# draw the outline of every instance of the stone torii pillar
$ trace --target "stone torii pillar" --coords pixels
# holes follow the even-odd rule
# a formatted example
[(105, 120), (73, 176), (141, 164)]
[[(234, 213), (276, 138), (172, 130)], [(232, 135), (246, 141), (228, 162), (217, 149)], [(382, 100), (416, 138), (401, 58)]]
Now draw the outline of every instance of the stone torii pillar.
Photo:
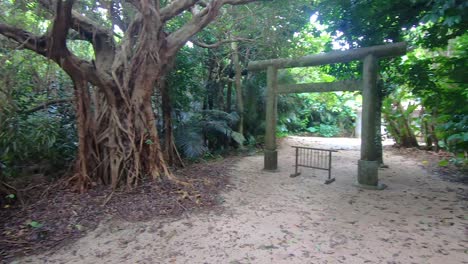
[[(357, 185), (364, 188), (375, 189), (381, 189), (385, 187), (378, 182), (378, 153), (376, 141), (377, 137), (376, 129), (378, 91), (377, 79), (378, 73), (378, 58), (400, 56), (406, 54), (406, 43), (393, 43), (389, 44), (343, 51), (336, 51), (328, 53), (307, 56), (295, 59), (285, 58), (250, 62), (248, 66), (249, 71), (267, 70), (266, 115), (265, 147), (264, 156), (264, 170), (271, 171), (277, 170), (276, 128), (277, 116), (277, 93), (295, 93), (341, 91), (362, 90), (363, 99), (361, 139), (361, 156), (358, 162), (358, 170)], [(278, 85), (277, 74), (278, 69), (300, 67), (305, 67), (349, 62), (355, 60), (364, 60), (363, 81), (346, 81), (327, 83), (321, 83), (286, 85)]]
[(358, 173), (357, 184), (361, 187), (372, 189), (382, 189), (386, 187), (378, 184), (378, 168), (379, 166), (377, 144), (376, 140), (381, 140), (377, 138), (376, 124), (377, 126), (377, 100), (379, 100), (377, 87), (378, 65), (378, 60), (374, 55), (370, 54), (364, 58), (363, 67), (363, 84), (362, 96), (363, 100), (362, 105), (361, 145), (360, 158), (358, 162)]
[(266, 102), (266, 116), (265, 139), (264, 162), (264, 170), (273, 171), (277, 170), (277, 155), (276, 136), (277, 114), (277, 90), (278, 86), (277, 79), (277, 74), (278, 70), (273, 66), (269, 66), (267, 69), (267, 79)]

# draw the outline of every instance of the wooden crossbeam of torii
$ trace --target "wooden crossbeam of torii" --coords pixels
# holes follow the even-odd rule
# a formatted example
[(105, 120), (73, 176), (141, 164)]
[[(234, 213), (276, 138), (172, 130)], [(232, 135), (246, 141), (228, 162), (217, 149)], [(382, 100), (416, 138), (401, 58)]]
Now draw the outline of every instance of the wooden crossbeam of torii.
[[(377, 110), (378, 90), (377, 84), (378, 70), (378, 58), (402, 56), (407, 52), (407, 44), (403, 42), (376, 46), (305, 56), (300, 58), (283, 58), (249, 62), (247, 69), (253, 71), (267, 70), (266, 115), (265, 147), (264, 156), (264, 170), (271, 171), (277, 170), (276, 130), (277, 108), (277, 95), (287, 93), (321, 92), (340, 91), (352, 91), (361, 90), (363, 99), (362, 113), (361, 150), (361, 156), (358, 162), (358, 171), (357, 184), (363, 188), (380, 189), (384, 188), (378, 183), (378, 150), (375, 143), (376, 135), (377, 113), (381, 112)], [(296, 84), (288, 85), (279, 85), (277, 75), (279, 69), (299, 67), (306, 67), (349, 62), (355, 60), (363, 60), (363, 79), (359, 81), (352, 80), (327, 83)]]
[(407, 45), (404, 41), (399, 43), (395, 43), (362, 48), (339, 51), (334, 51), (326, 53), (311, 55), (298, 58), (283, 58), (257, 61), (253, 61), (248, 64), (248, 71), (255, 71), (264, 70), (271, 66), (279, 69), (301, 67), (306, 67), (330, 64), (335, 63), (343, 63), (362, 59), (371, 54), (377, 58), (400, 56), (406, 54)]
[(297, 93), (304, 93), (321, 92), (344, 91), (362, 91), (362, 80), (344, 80), (346, 81), (326, 82), (316, 83), (294, 84), (278, 85), (277, 94)]

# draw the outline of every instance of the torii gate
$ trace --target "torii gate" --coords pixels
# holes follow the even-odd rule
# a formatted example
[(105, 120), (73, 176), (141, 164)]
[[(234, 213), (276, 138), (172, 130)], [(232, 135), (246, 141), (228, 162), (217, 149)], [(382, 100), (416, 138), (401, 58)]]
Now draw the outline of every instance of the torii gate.
[[(357, 185), (368, 189), (381, 189), (385, 187), (378, 182), (378, 151), (375, 141), (377, 135), (376, 131), (378, 90), (377, 82), (378, 74), (378, 59), (385, 57), (394, 57), (406, 54), (407, 47), (405, 42), (369, 47), (307, 56), (294, 59), (284, 58), (249, 62), (248, 71), (257, 71), (267, 69), (266, 114), (265, 149), (264, 154), (264, 170), (271, 171), (277, 170), (276, 130), (277, 116), (277, 93), (296, 93), (342, 91), (351, 91), (362, 90), (363, 103), (362, 110), (361, 143), (361, 154), (358, 163), (358, 170)], [(351, 80), (327, 83), (318, 83), (283, 85), (278, 85), (277, 73), (278, 69), (315, 66), (328, 64), (349, 62), (354, 60), (363, 60), (363, 79), (359, 81)]]

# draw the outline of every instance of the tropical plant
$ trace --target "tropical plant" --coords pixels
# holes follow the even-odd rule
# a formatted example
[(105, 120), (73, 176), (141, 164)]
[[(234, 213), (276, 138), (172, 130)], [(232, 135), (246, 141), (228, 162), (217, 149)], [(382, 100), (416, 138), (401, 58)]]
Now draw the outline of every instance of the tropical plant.
[(229, 147), (230, 143), (234, 142), (239, 145), (243, 144), (245, 140), (244, 136), (240, 133), (233, 130), (239, 121), (239, 117), (236, 112), (229, 113), (217, 110), (203, 110), (196, 113), (191, 113), (176, 125), (175, 132), (175, 136), (176, 144), (184, 155), (189, 158), (199, 158), (209, 151), (213, 151)]
[[(382, 105), (382, 115), (386, 122), (386, 127), (390, 135), (395, 139), (396, 143), (403, 147), (417, 147), (418, 143), (416, 138), (415, 131), (419, 130), (415, 123), (416, 118), (412, 116), (413, 113), (420, 105), (410, 99), (413, 99), (403, 89), (396, 89), (395, 91), (384, 99)], [(404, 103), (408, 103), (405, 107)]]

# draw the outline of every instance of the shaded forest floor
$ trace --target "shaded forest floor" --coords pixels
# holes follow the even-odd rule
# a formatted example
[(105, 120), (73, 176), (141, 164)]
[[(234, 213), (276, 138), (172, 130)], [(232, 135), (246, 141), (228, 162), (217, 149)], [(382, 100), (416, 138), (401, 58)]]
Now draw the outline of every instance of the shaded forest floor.
[(156, 184), (152, 181), (146, 181), (133, 191), (119, 191), (113, 192), (108, 188), (100, 186), (94, 188), (83, 194), (79, 194), (69, 189), (64, 181), (50, 182), (39, 176), (25, 187), (21, 187), (19, 196), (9, 202), (7, 198), (0, 210), (0, 259), (10, 260), (14, 257), (54, 250), (79, 238), (96, 228), (101, 221), (108, 219), (116, 219), (132, 222), (146, 221), (156, 218), (175, 218), (192, 211), (207, 208), (211, 208), (219, 204), (219, 192), (225, 188), (228, 182), (228, 168), (233, 166), (238, 157), (231, 157), (223, 160), (192, 164), (188, 167), (177, 171), (176, 175), (183, 181), (192, 184), (188, 188), (166, 182)]
[[(274, 173), (262, 171), (263, 155), (225, 160), (213, 163), (195, 165), (179, 173), (194, 183), (194, 189), (186, 192), (171, 186), (156, 187), (148, 183), (133, 193), (115, 193), (108, 201), (109, 191), (97, 189), (83, 195), (77, 195), (65, 190), (50, 190), (45, 200), (41, 200), (25, 212), (2, 216), (2, 234), (0, 248), (6, 254), (22, 252), (31, 256), (21, 259), (21, 263), (468, 263), (468, 185), (449, 181), (461, 178), (448, 168), (440, 169), (436, 166), (439, 156), (417, 150), (385, 149), (384, 159), (389, 168), (380, 170), (379, 177), (389, 187), (383, 191), (360, 190), (352, 185), (356, 177), (359, 154), (359, 141), (354, 139), (331, 139), (290, 137), (283, 140), (279, 152), (279, 171)], [(287, 177), (293, 170), (294, 157), (291, 145), (299, 145), (337, 149), (333, 160), (335, 183), (323, 185), (327, 172), (302, 168), (302, 175), (296, 178)], [(24, 223), (33, 220), (42, 223), (43, 227), (33, 228)], [(23, 236), (5, 236), (9, 230), (14, 233), (25, 229)], [(37, 256), (27, 250), (45, 251)], [(64, 242), (77, 237), (82, 237), (71, 244)], [(20, 249), (13, 249), (15, 240)], [(200, 206), (211, 210), (197, 210)]]

